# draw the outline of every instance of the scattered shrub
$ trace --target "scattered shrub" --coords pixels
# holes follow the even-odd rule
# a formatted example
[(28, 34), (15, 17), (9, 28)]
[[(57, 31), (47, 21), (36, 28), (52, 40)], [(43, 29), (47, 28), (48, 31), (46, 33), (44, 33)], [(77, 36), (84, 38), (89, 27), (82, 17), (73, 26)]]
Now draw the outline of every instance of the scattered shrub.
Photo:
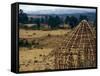
[(36, 35), (36, 33), (33, 33), (33, 35)]
[(67, 36), (67, 34), (63, 34), (66, 36)]
[(40, 54), (39, 56), (41, 57), (43, 55)]
[(29, 43), (28, 40), (23, 39), (19, 39), (19, 47), (27, 47), (31, 48), (32, 47), (32, 43)]
[(43, 49), (43, 47), (40, 48)]
[(46, 35), (49, 37), (51, 37), (51, 34)]
[(35, 60), (34, 59), (34, 63), (37, 63), (39, 61)]

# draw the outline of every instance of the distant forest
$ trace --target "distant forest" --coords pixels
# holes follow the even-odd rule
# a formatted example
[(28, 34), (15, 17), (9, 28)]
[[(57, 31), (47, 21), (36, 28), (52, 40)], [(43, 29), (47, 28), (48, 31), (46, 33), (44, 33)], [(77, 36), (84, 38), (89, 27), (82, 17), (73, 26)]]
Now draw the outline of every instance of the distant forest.
[[(40, 14), (38, 18), (28, 17), (28, 14), (24, 13), (24, 12), (21, 8), (19, 11), (19, 23), (24, 24), (36, 24), (38, 30), (39, 28), (40, 30), (41, 24), (47, 24), (51, 29), (55, 29), (60, 28), (60, 25), (68, 24), (71, 28), (73, 28), (78, 25), (80, 21), (86, 19), (84, 20), (90, 21), (89, 17), (88, 16), (84, 14), (83, 16), (83, 14), (78, 17), (80, 18), (78, 18), (75, 16), (74, 15), (70, 16), (66, 16), (63, 18), (62, 18), (58, 15), (46, 15), (42, 17), (42, 14), (40, 17)], [(96, 20), (95, 18), (93, 22), (92, 20), (92, 22), (95, 27), (96, 23)]]

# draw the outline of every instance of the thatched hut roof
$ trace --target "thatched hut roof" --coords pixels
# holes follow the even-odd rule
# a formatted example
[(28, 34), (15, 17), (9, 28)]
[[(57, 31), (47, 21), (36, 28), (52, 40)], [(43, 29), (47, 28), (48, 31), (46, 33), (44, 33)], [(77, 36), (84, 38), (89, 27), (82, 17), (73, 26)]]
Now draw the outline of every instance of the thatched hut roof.
[(55, 57), (55, 66), (54, 64), (55, 69), (67, 69), (80, 68), (95, 67), (96, 67), (96, 41), (94, 33), (91, 27), (87, 21), (86, 20), (82, 20), (77, 27), (76, 27), (68, 38), (68, 40), (66, 39), (67, 37), (65, 39), (61, 45), (61, 46), (58, 47), (53, 50)]

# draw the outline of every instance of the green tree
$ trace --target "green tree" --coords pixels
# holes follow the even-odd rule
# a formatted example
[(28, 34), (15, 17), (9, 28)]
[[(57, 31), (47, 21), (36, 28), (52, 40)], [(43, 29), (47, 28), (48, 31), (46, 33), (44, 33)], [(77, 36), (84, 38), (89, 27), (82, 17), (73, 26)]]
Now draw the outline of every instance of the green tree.
[(19, 11), (19, 23), (25, 23), (23, 24), (28, 23), (28, 17), (26, 13), (25, 14), (21, 8)]
[(70, 18), (69, 16), (66, 16), (65, 20), (65, 24), (69, 24)]
[(33, 18), (31, 16), (29, 22), (32, 23), (33, 23)]
[(56, 16), (55, 19), (55, 24), (56, 26), (54, 27), (59, 28), (60, 23), (61, 25), (61, 20), (59, 16)]
[(45, 19), (43, 18), (41, 18), (40, 21), (41, 23), (45, 23)]
[(48, 23), (48, 25), (52, 28), (50, 29), (54, 29), (58, 28), (61, 22), (60, 18), (58, 17), (60, 16), (54, 16), (56, 17), (52, 16), (49, 16)]
[(71, 28), (75, 28), (73, 27), (77, 26), (78, 22), (78, 20), (75, 16), (71, 16), (70, 19), (70, 24)]
[(79, 20), (79, 22), (83, 20), (87, 20), (88, 22), (88, 17), (85, 15), (80, 15)]
[(78, 19), (74, 16), (69, 16), (71, 17), (67, 16), (65, 19), (65, 23), (70, 25), (71, 28), (74, 28), (78, 23)]
[(51, 16), (49, 16), (48, 22), (48, 26), (52, 27), (50, 28), (53, 29), (53, 17)]
[(40, 19), (38, 18), (37, 20), (36, 18), (36, 22), (38, 30), (40, 30)]

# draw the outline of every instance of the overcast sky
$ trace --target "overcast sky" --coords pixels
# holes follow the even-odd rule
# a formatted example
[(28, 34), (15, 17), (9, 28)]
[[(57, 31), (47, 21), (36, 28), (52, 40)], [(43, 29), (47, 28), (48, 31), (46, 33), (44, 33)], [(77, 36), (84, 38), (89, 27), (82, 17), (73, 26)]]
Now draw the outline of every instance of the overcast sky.
[(53, 10), (58, 9), (71, 10), (83, 11), (90, 12), (96, 12), (96, 10), (94, 9), (89, 8), (91, 9), (88, 8), (76, 8), (70, 7), (72, 8), (68, 7), (60, 7), (48, 6), (44, 6), (30, 5), (19, 5), (19, 9), (21, 9), (26, 13), (30, 13), (35, 11), (46, 10)]

